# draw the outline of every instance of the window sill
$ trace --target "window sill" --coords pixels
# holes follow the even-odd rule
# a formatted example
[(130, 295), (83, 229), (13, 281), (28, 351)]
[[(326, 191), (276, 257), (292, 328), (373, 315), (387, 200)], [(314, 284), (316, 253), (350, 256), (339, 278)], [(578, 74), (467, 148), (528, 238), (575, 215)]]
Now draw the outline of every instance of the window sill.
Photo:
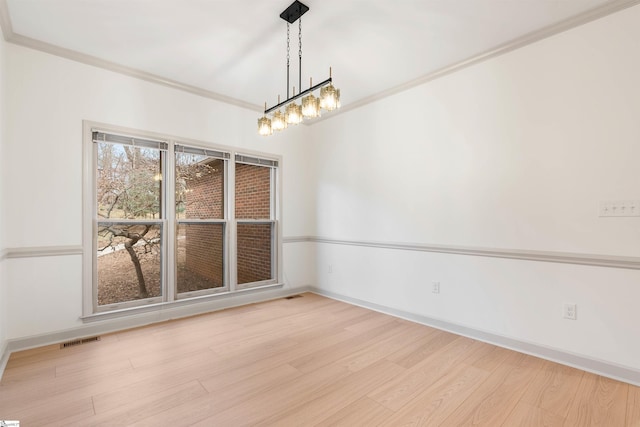
[[(261, 286), (243, 289), (239, 289), (233, 292), (223, 292), (167, 302), (163, 302), (140, 306), (95, 313), (79, 317), (85, 323), (90, 323), (113, 319), (120, 319), (144, 314), (164, 312), (190, 306), (200, 306), (198, 310), (193, 310), (193, 315), (249, 303), (249, 301), (244, 301), (245, 296), (267, 290), (283, 288), (284, 284), (280, 283), (275, 283)], [(235, 298), (242, 299), (238, 304), (224, 304), (225, 300), (229, 302)], [(182, 317), (189, 314), (176, 313), (176, 317)]]

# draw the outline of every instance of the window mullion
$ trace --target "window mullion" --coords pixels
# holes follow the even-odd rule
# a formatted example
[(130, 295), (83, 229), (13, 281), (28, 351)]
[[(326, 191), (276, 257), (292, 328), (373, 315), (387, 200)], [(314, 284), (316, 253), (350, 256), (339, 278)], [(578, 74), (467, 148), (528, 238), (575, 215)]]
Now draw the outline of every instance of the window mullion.
[(165, 292), (163, 292), (166, 301), (174, 301), (176, 299), (176, 278), (175, 263), (176, 257), (175, 248), (176, 236), (175, 213), (175, 156), (174, 154), (175, 148), (174, 144), (169, 144), (164, 163), (165, 167), (163, 172), (164, 185), (163, 185), (165, 205), (164, 207), (165, 211), (164, 219), (165, 227), (165, 262), (164, 277), (163, 284)]
[(237, 287), (237, 242), (236, 244), (237, 223), (235, 219), (235, 206), (236, 194), (235, 190), (236, 166), (236, 161), (228, 161), (227, 189), (227, 197), (226, 212), (228, 220), (227, 226), (229, 231), (226, 234), (226, 245), (227, 251), (226, 256), (228, 260), (226, 273), (230, 292), (236, 291)]

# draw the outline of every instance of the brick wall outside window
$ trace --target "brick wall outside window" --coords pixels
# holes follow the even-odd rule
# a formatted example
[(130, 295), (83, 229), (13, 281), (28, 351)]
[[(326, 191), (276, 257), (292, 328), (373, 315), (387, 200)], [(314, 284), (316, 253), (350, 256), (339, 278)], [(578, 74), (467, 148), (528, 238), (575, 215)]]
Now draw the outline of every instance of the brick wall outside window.
[[(185, 267), (189, 272), (201, 277), (214, 285), (207, 287), (224, 287), (224, 281), (223, 226), (218, 224), (190, 224), (178, 228), (178, 256), (182, 255), (180, 251), (184, 247)], [(183, 196), (185, 219), (224, 219), (224, 162), (220, 160), (213, 160), (190, 174), (190, 178), (187, 183), (187, 190)], [(180, 292), (180, 283), (177, 284)]]
[[(272, 279), (271, 262), (272, 257), (271, 250), (272, 228), (271, 224), (245, 224), (239, 223), (237, 229), (237, 271), (239, 284)], [(271, 168), (242, 164), (236, 164), (236, 193), (235, 210), (237, 219), (264, 219), (269, 220), (271, 216)]]
[[(191, 224), (178, 227), (178, 257), (184, 252), (186, 269), (208, 281), (214, 282), (216, 286), (223, 286), (224, 271), (222, 226), (210, 224)], [(239, 284), (272, 279), (272, 224), (247, 224), (239, 223), (237, 229), (237, 271)], [(181, 196), (184, 201), (184, 219), (222, 219), (224, 215), (224, 174), (223, 163), (220, 159), (209, 163), (208, 172), (198, 173), (186, 183), (187, 191)], [(269, 220), (271, 216), (271, 168), (241, 164), (236, 164), (235, 185), (236, 198), (235, 209), (237, 219), (256, 219)]]

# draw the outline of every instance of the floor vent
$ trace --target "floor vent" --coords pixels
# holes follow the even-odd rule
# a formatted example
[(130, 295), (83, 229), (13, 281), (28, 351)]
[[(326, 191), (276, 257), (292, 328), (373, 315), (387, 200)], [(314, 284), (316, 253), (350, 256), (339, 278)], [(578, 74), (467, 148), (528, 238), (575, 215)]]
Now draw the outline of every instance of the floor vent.
[(70, 347), (84, 344), (92, 342), (99, 341), (101, 337), (97, 336), (93, 336), (95, 337), (92, 337), (81, 339), (71, 341), (60, 344), (60, 348), (62, 349)]
[(302, 295), (298, 294), (297, 295), (293, 295), (285, 297), (285, 299), (289, 300), (291, 299), (298, 298), (302, 297)]

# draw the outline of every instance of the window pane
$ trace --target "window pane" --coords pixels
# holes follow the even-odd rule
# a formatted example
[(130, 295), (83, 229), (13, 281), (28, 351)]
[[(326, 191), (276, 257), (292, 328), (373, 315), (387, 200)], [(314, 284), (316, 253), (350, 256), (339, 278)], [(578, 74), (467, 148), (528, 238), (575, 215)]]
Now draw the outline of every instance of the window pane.
[(223, 287), (224, 283), (224, 224), (179, 224), (177, 230), (177, 289), (179, 293)]
[(237, 268), (238, 284), (248, 283), (272, 279), (272, 235), (273, 223), (261, 224), (254, 224), (238, 223), (237, 228)]
[(97, 235), (97, 294), (98, 305), (103, 305), (161, 296), (161, 226), (157, 224), (129, 224), (99, 223)]
[(97, 210), (99, 218), (138, 219), (160, 218), (162, 172), (161, 167), (160, 150), (107, 143), (97, 143), (98, 147), (97, 154)]
[(176, 202), (176, 219), (224, 219), (224, 161), (202, 155), (186, 153), (176, 153), (176, 180), (175, 184)]
[(235, 186), (235, 214), (237, 219), (271, 219), (271, 168), (237, 163), (236, 165)]

